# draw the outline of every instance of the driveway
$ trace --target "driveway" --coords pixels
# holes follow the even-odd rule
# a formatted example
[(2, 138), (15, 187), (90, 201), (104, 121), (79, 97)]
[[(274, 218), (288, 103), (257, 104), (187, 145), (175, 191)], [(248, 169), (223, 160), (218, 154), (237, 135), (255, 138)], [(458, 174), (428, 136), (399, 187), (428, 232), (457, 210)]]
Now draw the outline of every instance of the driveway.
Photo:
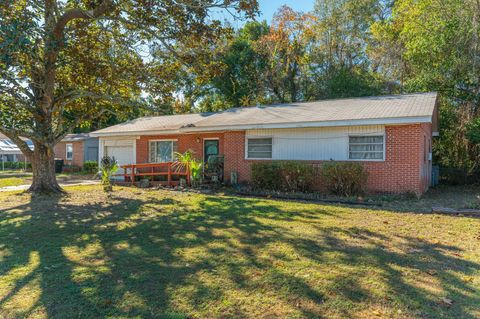
[[(96, 185), (100, 183), (100, 181), (86, 180), (87, 181), (77, 182), (72, 182), (62, 183), (58, 184), (62, 187), (71, 186), (81, 186), (92, 185)], [(9, 186), (1, 188), (0, 187), (0, 192), (19, 191), (23, 190), (27, 190), (30, 186), (31, 185), (20, 185), (16, 186)]]

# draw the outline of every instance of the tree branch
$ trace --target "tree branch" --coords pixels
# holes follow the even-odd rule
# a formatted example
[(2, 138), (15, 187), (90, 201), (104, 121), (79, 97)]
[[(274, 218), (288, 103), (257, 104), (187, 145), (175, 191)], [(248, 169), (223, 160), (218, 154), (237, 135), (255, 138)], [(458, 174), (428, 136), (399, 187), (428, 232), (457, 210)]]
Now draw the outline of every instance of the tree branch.
[(110, 0), (104, 0), (99, 6), (92, 10), (84, 10), (79, 8), (75, 8), (67, 10), (59, 19), (56, 24), (53, 30), (53, 34), (57, 40), (62, 38), (64, 33), (65, 28), (68, 23), (76, 19), (94, 19), (98, 18), (107, 13), (109, 9), (113, 7), (113, 2)]
[(15, 131), (16, 130), (7, 129), (3, 127), (0, 127), (0, 133), (2, 133), (15, 143), (17, 145), (24, 155), (28, 156), (32, 156), (33, 152), (25, 141), (19, 137), (19, 132)]

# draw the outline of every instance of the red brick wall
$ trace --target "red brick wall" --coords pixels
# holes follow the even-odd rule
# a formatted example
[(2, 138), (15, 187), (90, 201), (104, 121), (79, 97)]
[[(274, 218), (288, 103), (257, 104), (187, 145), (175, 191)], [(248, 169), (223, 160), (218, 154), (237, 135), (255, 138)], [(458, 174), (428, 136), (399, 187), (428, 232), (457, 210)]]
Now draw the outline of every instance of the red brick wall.
[[(84, 158), (84, 143), (83, 141), (80, 141), (76, 142), (61, 142), (56, 145), (54, 150), (55, 152), (55, 158), (63, 159), (65, 164), (65, 165), (81, 167), (83, 166)], [(73, 148), (73, 159), (71, 160), (67, 160), (66, 157), (66, 144), (72, 144)]]
[[(393, 193), (414, 192), (418, 194), (422, 193), (428, 188), (430, 177), (429, 163), (424, 161), (424, 136), (431, 140), (431, 124), (417, 124), (415, 125), (391, 126), (386, 126), (386, 157), (385, 161), (379, 162), (361, 162), (369, 174), (368, 185), (369, 192), (389, 192)], [(230, 172), (237, 171), (239, 182), (249, 182), (251, 178), (251, 164), (256, 161), (250, 160), (245, 160), (245, 132), (225, 132), (225, 180), (230, 181)], [(311, 162), (314, 163), (321, 163), (321, 161)], [(422, 176), (422, 169), (425, 174)], [(318, 183), (321, 189), (321, 182)]]
[(173, 139), (177, 140), (178, 152), (182, 153), (188, 150), (191, 150), (196, 158), (203, 161), (203, 145), (204, 139), (209, 139), (219, 138), (219, 153), (224, 154), (224, 133), (209, 133), (207, 134), (188, 134), (172, 136), (173, 135), (162, 135), (142, 136), (137, 140), (136, 147), (136, 160), (138, 164), (148, 163), (149, 159), (149, 141), (166, 139), (165, 140)]
[[(427, 145), (431, 135), (431, 124), (413, 124), (415, 125), (386, 126), (386, 148), (385, 161), (377, 162), (358, 162), (363, 164), (369, 175), (368, 184), (368, 192), (388, 192), (393, 193), (414, 192), (421, 195), (428, 187), (430, 179), (430, 166), (427, 153), (427, 162), (424, 158), (425, 136)], [(251, 165), (255, 160), (245, 160), (245, 131), (231, 131), (217, 134), (191, 134), (175, 136), (144, 136), (137, 140), (137, 163), (148, 163), (148, 141), (162, 139), (178, 139), (178, 152), (183, 152), (189, 149), (193, 150), (197, 158), (203, 159), (203, 139), (207, 137), (216, 137), (220, 139), (220, 154), (225, 154), (225, 181), (230, 181), (231, 172), (237, 172), (239, 182), (251, 182)], [(322, 163), (320, 160), (311, 163)], [(321, 181), (319, 181), (319, 188), (321, 188)]]

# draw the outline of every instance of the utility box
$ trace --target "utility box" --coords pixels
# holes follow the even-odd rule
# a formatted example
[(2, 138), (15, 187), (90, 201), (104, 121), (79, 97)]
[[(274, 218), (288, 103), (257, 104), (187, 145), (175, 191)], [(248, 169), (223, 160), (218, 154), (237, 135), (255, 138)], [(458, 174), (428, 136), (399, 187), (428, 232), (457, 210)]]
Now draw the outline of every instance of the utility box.
[(236, 171), (232, 171), (231, 173), (230, 180), (231, 185), (237, 185), (238, 183), (238, 173)]
[(440, 171), (439, 166), (435, 165), (433, 166), (432, 167), (432, 171), (431, 186), (433, 187), (438, 185), (439, 183), (439, 179)]

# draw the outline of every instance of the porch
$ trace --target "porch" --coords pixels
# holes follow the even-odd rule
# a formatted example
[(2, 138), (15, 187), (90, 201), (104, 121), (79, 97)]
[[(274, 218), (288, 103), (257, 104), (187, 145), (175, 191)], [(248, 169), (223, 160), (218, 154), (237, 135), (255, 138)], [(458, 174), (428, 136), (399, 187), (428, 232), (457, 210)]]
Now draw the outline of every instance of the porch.
[(177, 162), (166, 162), (162, 163), (132, 164), (119, 166), (123, 170), (123, 174), (117, 174), (113, 175), (115, 178), (115, 183), (120, 184), (134, 185), (139, 186), (141, 180), (148, 179), (151, 185), (159, 185), (172, 187), (180, 185), (180, 180), (184, 179), (187, 185), (191, 185), (190, 176), (190, 168), (188, 164)]

